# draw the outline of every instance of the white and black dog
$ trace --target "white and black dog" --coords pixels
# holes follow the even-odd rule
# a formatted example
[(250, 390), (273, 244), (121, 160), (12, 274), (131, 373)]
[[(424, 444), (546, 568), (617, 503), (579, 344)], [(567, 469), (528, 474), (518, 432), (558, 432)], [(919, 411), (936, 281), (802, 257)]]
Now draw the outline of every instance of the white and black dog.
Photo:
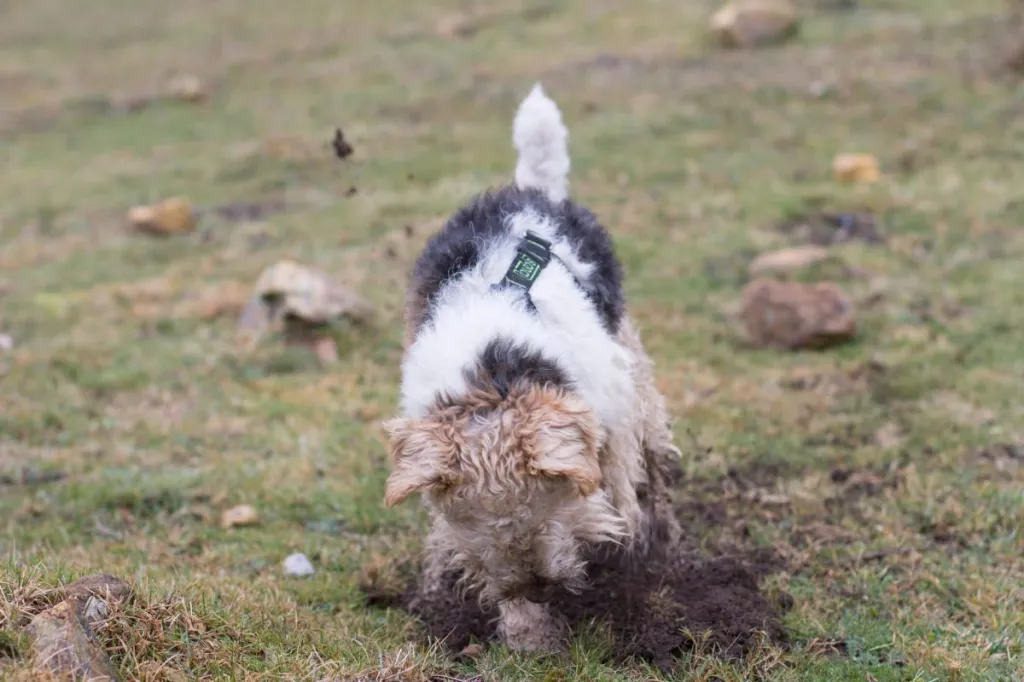
[(626, 313), (621, 268), (609, 235), (590, 211), (567, 198), (569, 160), (566, 129), (558, 108), (538, 84), (521, 104), (514, 122), (513, 142), (518, 154), (514, 185), (479, 195), (457, 211), (425, 247), (412, 274), (405, 311), (406, 339), (400, 416), (386, 422), (393, 470), (386, 484), (385, 502), (390, 506), (420, 492), (432, 517), (423, 589), (438, 589), (444, 570), (460, 569), (466, 586), (499, 607), (502, 637), (511, 647), (541, 651), (560, 647), (565, 623), (545, 602), (555, 587), (578, 591), (586, 585), (586, 549), (612, 542), (634, 553), (647, 545), (652, 521), (643, 499), (657, 478), (655, 458), (675, 453), (663, 399), (654, 384), (653, 368)]

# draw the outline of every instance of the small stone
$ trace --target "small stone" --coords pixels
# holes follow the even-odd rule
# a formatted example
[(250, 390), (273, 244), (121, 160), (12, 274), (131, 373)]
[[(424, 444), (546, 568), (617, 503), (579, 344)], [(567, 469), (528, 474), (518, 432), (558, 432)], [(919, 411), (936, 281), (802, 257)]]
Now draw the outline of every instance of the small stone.
[(190, 233), (196, 229), (197, 225), (196, 215), (193, 206), (186, 199), (178, 197), (165, 200), (156, 204), (147, 206), (138, 206), (131, 209), (128, 215), (129, 222), (133, 228), (141, 232), (161, 236)]
[(86, 602), (83, 614), (87, 621), (94, 622), (99, 622), (107, 618), (110, 612), (109, 604), (105, 600), (95, 597), (89, 597)]
[(833, 172), (837, 181), (851, 183), (870, 183), (877, 182), (881, 176), (877, 160), (872, 154), (840, 154), (833, 160)]
[(0, 352), (8, 352), (14, 349), (14, 343), (12, 335), (7, 334), (0, 334)]
[(773, 272), (782, 272), (800, 269), (825, 260), (829, 257), (829, 249), (818, 246), (803, 246), (784, 249), (758, 255), (747, 268), (752, 275), (758, 275)]
[(785, 349), (822, 348), (848, 341), (856, 334), (855, 308), (852, 299), (834, 284), (826, 282), (811, 285), (781, 282), (771, 279), (759, 278), (749, 284), (743, 291), (741, 317), (751, 341), (755, 346)]
[(283, 564), (283, 569), (286, 576), (295, 577), (307, 577), (312, 576), (315, 572), (315, 568), (309, 559), (303, 553), (293, 553), (284, 559)]
[(167, 85), (167, 92), (170, 97), (183, 101), (193, 103), (198, 103), (206, 100), (209, 94), (205, 84), (196, 76), (189, 74), (182, 74), (173, 78)]
[(712, 31), (723, 46), (730, 48), (748, 48), (780, 43), (794, 35), (799, 24), (796, 8), (789, 0), (735, 0), (724, 6), (712, 16), (710, 26)]
[(459, 658), (474, 658), (481, 655), (483, 651), (483, 646), (478, 643), (471, 643), (461, 650), (458, 655)]
[(223, 512), (221, 520), (221, 525), (225, 528), (249, 526), (255, 525), (259, 523), (259, 515), (255, 508), (250, 505), (238, 505)]
[[(366, 322), (373, 311), (364, 299), (333, 281), (325, 274), (290, 260), (283, 260), (264, 270), (256, 284), (254, 293), (242, 312), (238, 322), (238, 333), (257, 338), (275, 321), (283, 319), (292, 323), (292, 333), (305, 341), (310, 331), (346, 317), (356, 322)], [(332, 361), (330, 347), (312, 348), (325, 361)]]

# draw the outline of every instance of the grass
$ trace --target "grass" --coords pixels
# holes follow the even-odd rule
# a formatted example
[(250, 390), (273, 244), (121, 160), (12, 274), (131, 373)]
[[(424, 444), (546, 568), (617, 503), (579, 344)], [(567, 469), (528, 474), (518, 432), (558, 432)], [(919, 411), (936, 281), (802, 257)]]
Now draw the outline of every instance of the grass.
[[(1020, 80), (992, 70), (1009, 38), (1000, 1), (866, 0), (848, 12), (805, 1), (802, 34), (788, 46), (726, 53), (709, 44), (703, 27), (715, 3), (531, 1), (338, 4), (324, 0), (130, 3), (94, 0), (86, 13), (64, 0), (37, 0), (0, 9), (0, 138), (0, 331), (13, 337), (14, 350), (0, 353), (0, 481), (0, 621), (0, 676), (24, 672), (26, 595), (93, 571), (112, 572), (135, 582), (136, 595), (101, 634), (128, 679), (371, 679), (646, 680), (660, 674), (640, 664), (609, 663), (599, 627), (579, 635), (565, 658), (540, 659), (491, 648), (468, 663), (418, 643), (416, 624), (399, 612), (365, 608), (358, 586), (367, 568), (410, 555), (424, 522), (414, 505), (386, 511), (380, 502), (387, 466), (379, 422), (396, 405), (404, 276), (423, 241), (470, 193), (508, 180), (514, 162), (509, 140), (513, 109), (534, 80), (542, 80), (562, 107), (572, 132), (573, 192), (608, 224), (628, 272), (628, 295), (675, 417), (693, 500), (725, 509), (725, 521), (695, 515), (689, 525), (696, 536), (774, 548), (787, 562), (764, 589), (792, 594), (790, 650), (763, 647), (745, 661), (727, 663), (698, 648), (673, 674), (677, 680), (1011, 680), (1024, 678), (1024, 352), (1024, 170)], [(736, 306), (751, 255), (794, 242), (776, 226), (796, 214), (853, 209), (874, 212), (886, 244), (852, 243), (835, 249), (845, 267), (828, 271), (858, 301), (860, 334), (849, 346), (813, 354), (747, 349), (737, 337)], [(325, 269), (373, 303), (380, 315), (371, 328), (340, 332), (341, 363), (329, 368), (270, 339), (248, 354), (234, 345), (234, 312), (261, 269), (286, 256)], [(202, 207), (284, 201), (286, 209), (258, 221), (234, 221), (208, 213), (196, 234), (161, 240), (125, 230), (122, 216), (134, 204), (181, 193)], [(196, 74), (212, 88), (205, 105), (161, 101), (127, 114), (102, 103), (150, 94), (175, 73)], [(838, 186), (829, 175), (832, 156), (845, 151), (876, 153), (885, 177), (874, 187)], [(308, 553), (319, 571), (307, 581), (282, 578), (279, 562), (293, 550)], [(260, 510), (260, 526), (223, 529), (220, 512), (242, 502)], [(335, 126), (342, 127), (357, 152), (341, 163), (326, 151)], [(754, 483), (753, 492), (731, 488), (729, 470)], [(468, 34), (449, 36), (450, 17), (460, 17)]]

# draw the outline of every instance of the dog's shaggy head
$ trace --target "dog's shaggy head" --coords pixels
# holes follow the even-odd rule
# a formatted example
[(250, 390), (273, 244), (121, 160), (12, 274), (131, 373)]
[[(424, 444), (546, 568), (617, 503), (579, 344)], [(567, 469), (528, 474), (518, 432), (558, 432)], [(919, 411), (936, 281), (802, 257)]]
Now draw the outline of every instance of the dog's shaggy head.
[(565, 388), (526, 382), (501, 395), (490, 391), (475, 390), (457, 400), (447, 400), (424, 418), (399, 418), (387, 421), (393, 470), (386, 484), (385, 504), (392, 507), (414, 493), (421, 492), (434, 513), (435, 525), (430, 541), (436, 549), (450, 553), (454, 567), (464, 570), (465, 581), (487, 602), (522, 597), (542, 602), (555, 586), (577, 591), (584, 586), (585, 565), (580, 552), (582, 543), (616, 540), (625, 534), (625, 524), (601, 489), (602, 477), (598, 454), (601, 443), (600, 428), (592, 410)]

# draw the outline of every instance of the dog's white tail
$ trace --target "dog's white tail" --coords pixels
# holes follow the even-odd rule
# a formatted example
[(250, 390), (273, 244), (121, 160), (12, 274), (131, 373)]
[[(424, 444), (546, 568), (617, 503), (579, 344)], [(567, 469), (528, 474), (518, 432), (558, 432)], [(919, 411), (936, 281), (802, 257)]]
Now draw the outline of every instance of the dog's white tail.
[(559, 202), (567, 197), (570, 162), (568, 150), (568, 132), (563, 122), (561, 113), (555, 102), (548, 97), (538, 82), (520, 105), (514, 120), (513, 131), (513, 144), (519, 154), (515, 171), (515, 180), (518, 188), (540, 188), (552, 201)]

